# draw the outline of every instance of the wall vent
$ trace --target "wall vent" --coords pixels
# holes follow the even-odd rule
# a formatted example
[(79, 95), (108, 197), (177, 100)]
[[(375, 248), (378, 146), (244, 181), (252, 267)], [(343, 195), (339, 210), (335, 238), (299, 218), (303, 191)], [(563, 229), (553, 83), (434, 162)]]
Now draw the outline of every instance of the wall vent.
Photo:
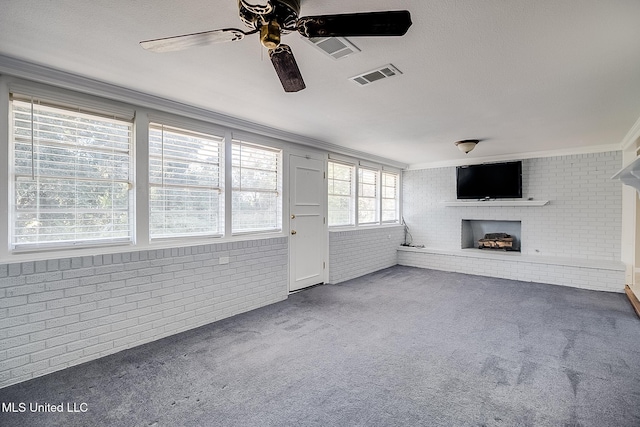
[(341, 37), (313, 37), (309, 38), (304, 38), (323, 52), (335, 59), (340, 59), (361, 51), (355, 45), (345, 38)]
[(388, 64), (375, 69), (350, 78), (350, 80), (354, 81), (360, 85), (364, 86), (379, 80), (388, 78), (403, 74), (403, 73), (392, 64)]

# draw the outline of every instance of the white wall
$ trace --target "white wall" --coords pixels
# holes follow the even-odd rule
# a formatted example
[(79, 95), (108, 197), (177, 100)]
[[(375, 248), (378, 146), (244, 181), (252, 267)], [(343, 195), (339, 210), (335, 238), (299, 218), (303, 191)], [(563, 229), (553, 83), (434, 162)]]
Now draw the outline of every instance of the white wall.
[[(0, 265), (0, 387), (23, 381), (219, 320), (243, 312), (286, 299), (288, 294), (288, 238), (282, 237), (266, 239), (159, 250), (148, 250), (117, 254), (78, 257)], [(219, 257), (229, 257), (229, 264), (220, 264)]]
[(330, 252), (329, 261), (329, 283), (335, 284), (386, 268), (397, 264), (397, 248), (404, 240), (404, 227), (400, 225), (380, 228), (362, 228), (357, 230), (339, 231), (329, 231), (329, 248)]
[(461, 219), (522, 220), (522, 254), (533, 255), (605, 260), (621, 260), (621, 246), (622, 189), (619, 181), (614, 181), (610, 179), (622, 166), (621, 151), (602, 153), (573, 155), (523, 160), (523, 201), (531, 197), (538, 200), (551, 200), (548, 205), (540, 207), (445, 207), (441, 202), (456, 200), (455, 180), (456, 176), (455, 167), (406, 171), (403, 175), (404, 218), (410, 229), (414, 243), (445, 250), (460, 250)]
[[(536, 207), (447, 207), (441, 202), (455, 200), (455, 167), (406, 171), (403, 176), (404, 215), (415, 245), (426, 245), (425, 249), (403, 249), (399, 251), (398, 264), (527, 281), (532, 281), (607, 291), (622, 292), (625, 281), (625, 267), (621, 260), (622, 198), (622, 185), (610, 178), (621, 168), (622, 158), (620, 151), (602, 153), (573, 155), (523, 160), (523, 199), (550, 200), (548, 205)], [(474, 249), (461, 250), (461, 225), (464, 219), (517, 220), (522, 222), (522, 240), (521, 253), (490, 252)]]

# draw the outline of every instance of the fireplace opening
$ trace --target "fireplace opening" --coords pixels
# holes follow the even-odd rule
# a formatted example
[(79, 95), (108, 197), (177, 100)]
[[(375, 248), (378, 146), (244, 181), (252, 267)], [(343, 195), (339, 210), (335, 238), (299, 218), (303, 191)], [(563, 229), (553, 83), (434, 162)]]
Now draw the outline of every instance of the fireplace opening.
[(491, 220), (462, 220), (462, 234), (461, 245), (462, 249), (468, 249), (472, 248), (484, 250), (511, 251), (520, 252), (521, 248), (521, 221)]

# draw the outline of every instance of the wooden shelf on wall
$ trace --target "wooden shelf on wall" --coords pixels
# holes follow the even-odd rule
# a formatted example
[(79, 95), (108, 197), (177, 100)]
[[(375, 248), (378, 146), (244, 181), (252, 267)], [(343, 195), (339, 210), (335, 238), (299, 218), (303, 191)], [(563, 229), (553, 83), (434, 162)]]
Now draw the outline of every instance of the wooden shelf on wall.
[(473, 201), (444, 201), (442, 205), (449, 207), (540, 207), (549, 204), (549, 200), (495, 200), (479, 201), (475, 200)]

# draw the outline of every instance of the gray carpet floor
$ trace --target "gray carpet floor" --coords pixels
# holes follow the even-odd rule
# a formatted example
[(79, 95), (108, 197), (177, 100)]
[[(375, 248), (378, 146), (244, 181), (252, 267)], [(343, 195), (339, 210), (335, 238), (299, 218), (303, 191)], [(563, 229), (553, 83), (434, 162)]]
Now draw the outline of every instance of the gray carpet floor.
[(1, 390), (0, 402), (86, 403), (87, 413), (60, 414), (0, 413), (0, 426), (456, 426), (550, 426), (573, 427), (640, 426), (640, 322), (624, 295), (397, 266), (338, 285), (322, 285), (290, 296), (288, 300), (188, 332)]

